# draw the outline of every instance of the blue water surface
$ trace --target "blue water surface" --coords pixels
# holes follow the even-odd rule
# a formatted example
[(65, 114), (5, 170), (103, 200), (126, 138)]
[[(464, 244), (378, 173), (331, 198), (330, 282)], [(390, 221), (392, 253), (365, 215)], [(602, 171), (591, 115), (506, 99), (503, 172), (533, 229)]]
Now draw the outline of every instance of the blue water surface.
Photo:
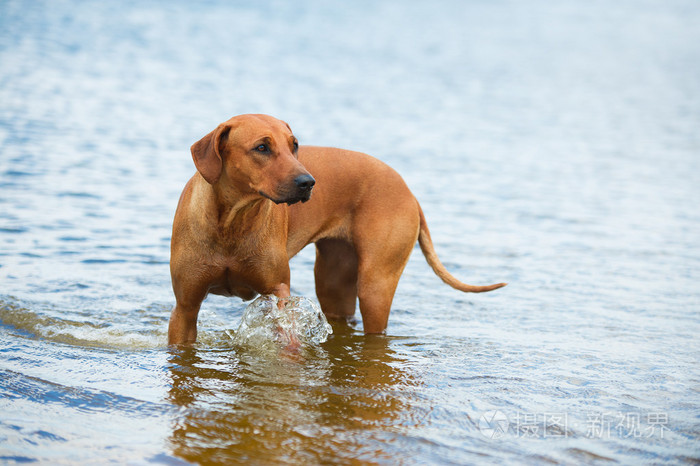
[[(246, 463), (488, 464), (700, 462), (700, 27), (700, 4), (691, 0), (651, 1), (356, 1), (352, 2), (22, 1), (0, 1), (0, 462), (221, 464)], [(360, 326), (335, 325), (331, 338), (299, 360), (286, 360), (237, 348), (230, 339), (247, 304), (237, 299), (207, 298), (200, 315), (200, 339), (195, 349), (166, 348), (167, 323), (173, 302), (168, 265), (171, 222), (181, 189), (194, 170), (188, 147), (232, 115), (259, 112), (287, 120), (302, 144), (335, 146), (370, 153), (398, 169), (425, 210), (438, 254), (452, 274), (471, 284), (510, 282), (507, 288), (481, 295), (464, 295), (439, 282), (416, 249), (399, 285), (386, 336), (364, 337)], [(314, 299), (312, 246), (292, 260), (292, 293)]]

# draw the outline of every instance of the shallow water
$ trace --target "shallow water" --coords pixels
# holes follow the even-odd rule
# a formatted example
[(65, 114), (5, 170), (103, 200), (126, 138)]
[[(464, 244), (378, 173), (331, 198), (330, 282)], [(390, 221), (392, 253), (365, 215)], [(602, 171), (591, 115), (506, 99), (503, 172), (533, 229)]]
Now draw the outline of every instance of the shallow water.
[[(700, 461), (700, 241), (700, 28), (700, 7), (694, 1), (532, 2), (256, 2), (254, 6), (229, 2), (0, 2), (0, 462), (87, 463), (361, 462), (372, 463), (651, 463)], [(212, 296), (202, 307), (199, 344), (193, 349), (167, 349), (166, 326), (173, 301), (168, 270), (170, 227), (179, 192), (194, 169), (188, 147), (225, 118), (247, 112), (265, 112), (287, 120), (302, 143), (337, 146), (371, 153), (395, 167), (406, 179), (425, 210), (439, 255), (456, 276), (475, 284), (509, 281), (509, 287), (483, 295), (462, 295), (439, 282), (416, 250), (400, 282), (386, 336), (363, 336), (360, 328), (336, 324), (328, 341), (293, 359), (247, 351), (231, 341), (247, 303)], [(292, 261), (292, 293), (314, 299), (312, 247)]]

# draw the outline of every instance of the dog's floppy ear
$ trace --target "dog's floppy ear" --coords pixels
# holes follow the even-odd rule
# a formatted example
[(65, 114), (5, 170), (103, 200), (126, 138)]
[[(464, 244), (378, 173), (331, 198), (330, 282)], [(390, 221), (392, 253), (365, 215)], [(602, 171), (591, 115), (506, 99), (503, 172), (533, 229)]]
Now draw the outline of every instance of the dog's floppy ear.
[(226, 136), (231, 126), (222, 124), (214, 130), (192, 145), (191, 150), (193, 160), (198, 171), (208, 183), (212, 184), (216, 183), (221, 175), (223, 168), (223, 164), (219, 148), (222, 137)]

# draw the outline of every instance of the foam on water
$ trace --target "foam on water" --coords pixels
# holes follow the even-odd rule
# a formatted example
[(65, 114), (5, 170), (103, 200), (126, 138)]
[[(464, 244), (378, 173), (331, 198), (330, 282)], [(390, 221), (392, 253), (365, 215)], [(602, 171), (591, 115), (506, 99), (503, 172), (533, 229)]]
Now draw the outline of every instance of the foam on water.
[(60, 310), (56, 316), (49, 313), (39, 313), (27, 308), (0, 300), (0, 322), (12, 328), (14, 332), (30, 338), (37, 338), (53, 342), (79, 346), (90, 347), (111, 348), (123, 350), (148, 350), (166, 346), (165, 325), (146, 328), (137, 320), (130, 328), (122, 323), (101, 321), (97, 319), (93, 321), (81, 321), (68, 319), (61, 316)]
[(302, 346), (317, 345), (326, 341), (328, 337), (333, 331), (321, 310), (310, 300), (304, 297), (294, 296), (280, 300), (273, 295), (263, 295), (254, 300), (245, 310), (238, 328), (231, 337), (237, 345), (259, 348), (278, 348), (301, 343)]

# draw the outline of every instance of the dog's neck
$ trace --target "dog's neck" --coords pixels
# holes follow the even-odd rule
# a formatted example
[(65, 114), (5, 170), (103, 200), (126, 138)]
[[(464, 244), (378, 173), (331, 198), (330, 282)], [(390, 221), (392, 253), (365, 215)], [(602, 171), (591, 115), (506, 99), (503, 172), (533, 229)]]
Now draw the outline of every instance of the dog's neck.
[(240, 234), (255, 234), (257, 230), (264, 229), (269, 222), (274, 207), (274, 203), (264, 198), (260, 198), (243, 201), (237, 206), (230, 208), (219, 206), (219, 224), (220, 228)]
[(270, 200), (252, 192), (244, 193), (231, 187), (233, 186), (216, 183), (212, 187), (213, 200), (216, 210), (218, 228), (224, 231), (236, 234), (250, 234), (261, 228), (265, 228), (273, 214), (275, 204)]

